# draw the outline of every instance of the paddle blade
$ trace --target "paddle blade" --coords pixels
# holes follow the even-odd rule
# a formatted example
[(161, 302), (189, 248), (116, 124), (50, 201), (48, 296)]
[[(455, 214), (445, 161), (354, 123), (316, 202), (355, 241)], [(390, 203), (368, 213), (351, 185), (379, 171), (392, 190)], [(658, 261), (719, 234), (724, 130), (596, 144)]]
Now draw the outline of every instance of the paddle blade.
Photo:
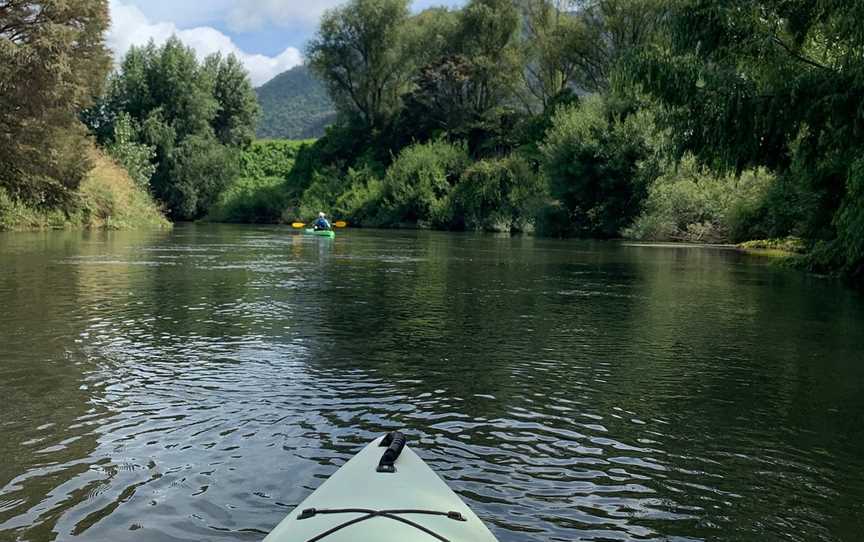
[(293, 228), (303, 228), (305, 225), (305, 223), (295, 222), (291, 224)]
[(346, 221), (337, 221), (333, 223), (333, 226), (337, 228), (344, 228), (348, 225)]

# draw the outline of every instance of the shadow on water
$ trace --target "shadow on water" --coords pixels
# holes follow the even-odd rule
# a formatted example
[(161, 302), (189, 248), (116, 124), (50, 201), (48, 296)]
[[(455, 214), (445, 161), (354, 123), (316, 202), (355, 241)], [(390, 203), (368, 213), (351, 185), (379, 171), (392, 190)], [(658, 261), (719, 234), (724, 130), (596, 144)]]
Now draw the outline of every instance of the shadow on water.
[(173, 232), (0, 234), (0, 303), (8, 316), (0, 321), (0, 432), (0, 539), (258, 540), (363, 444), (386, 429), (407, 428), (418, 451), (504, 540), (852, 540), (864, 525), (864, 333), (864, 300), (834, 284), (773, 267), (758, 258), (727, 250), (411, 232), (346, 231), (333, 240), (307, 237), (272, 227), (178, 226)]

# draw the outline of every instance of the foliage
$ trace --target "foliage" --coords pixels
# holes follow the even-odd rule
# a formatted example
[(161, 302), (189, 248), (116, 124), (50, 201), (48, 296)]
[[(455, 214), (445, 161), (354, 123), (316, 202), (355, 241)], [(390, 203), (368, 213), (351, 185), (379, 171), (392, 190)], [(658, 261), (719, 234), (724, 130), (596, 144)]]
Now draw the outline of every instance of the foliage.
[(210, 210), (207, 219), (216, 222), (259, 223), (270, 223), (278, 221), (285, 203), (284, 198), (284, 178), (278, 177), (245, 177), (241, 176), (232, 181), (229, 187), (223, 191), (217, 203)]
[(463, 172), (469, 164), (469, 157), (465, 145), (453, 144), (442, 141), (436, 141), (431, 143), (414, 145), (403, 150), (387, 171), (382, 189), (381, 204), (381, 222), (385, 224), (413, 223), (436, 227), (447, 227), (453, 219), (450, 203), (450, 195)]
[(248, 177), (259, 178), (272, 177), (287, 179), (291, 173), (298, 155), (307, 147), (314, 144), (316, 140), (285, 140), (275, 139), (273, 140), (258, 140), (242, 151), (240, 159), (242, 177)]
[(665, 42), (645, 49), (630, 67), (633, 79), (664, 104), (669, 125), (680, 148), (695, 152), (702, 160), (740, 169), (755, 164), (778, 170), (785, 193), (794, 197), (798, 218), (784, 233), (802, 233), (807, 237), (820, 240), (811, 263), (816, 269), (841, 269), (849, 276), (862, 276), (862, 253), (859, 247), (862, 214), (857, 211), (860, 200), (857, 162), (864, 147), (864, 110), (860, 106), (864, 83), (864, 65), (860, 58), (864, 37), (858, 22), (864, 14), (862, 2), (813, 2), (776, 0), (713, 2), (702, 0), (683, 0), (676, 2), (666, 18)]
[(139, 129), (126, 112), (120, 114), (114, 124), (113, 141), (105, 148), (109, 155), (119, 164), (126, 169), (133, 180), (141, 187), (148, 188), (150, 179), (157, 169), (153, 161), (156, 155), (154, 146), (139, 143)]
[(172, 154), (169, 176), (171, 182), (162, 188), (161, 192), (165, 202), (173, 211), (174, 216), (181, 218), (197, 218), (205, 216), (208, 210), (218, 201), (218, 197), (236, 176), (238, 172), (238, 151), (221, 144), (210, 135), (190, 135), (181, 142)]
[(0, 3), (0, 134), (0, 185), (6, 198), (28, 206), (53, 207), (74, 205), (76, 190), (92, 165), (81, 150), (86, 144), (84, 132), (77, 117), (81, 107), (86, 107), (99, 91), (110, 65), (110, 57), (104, 45), (103, 34), (108, 25), (108, 9), (106, 0), (47, 0), (38, 2), (20, 0)]
[(402, 26), (408, 16), (408, 0), (351, 0), (345, 6), (328, 11), (323, 16), (318, 33), (307, 47), (307, 58), (312, 69), (328, 87), (330, 95), (340, 112), (350, 117), (358, 117), (361, 123), (370, 129), (380, 128), (395, 113), (407, 84), (410, 65), (404, 53)]
[(208, 212), (208, 220), (221, 222), (264, 223), (278, 222), (288, 201), (286, 183), (294, 167), (296, 156), (315, 141), (267, 140), (258, 140), (240, 152), (239, 162), (240, 166), (237, 176), (220, 195), (218, 201)]
[(579, 105), (562, 108), (554, 117), (546, 138), (540, 149), (543, 156), (543, 170), (549, 180), (551, 195), (560, 200), (570, 214), (576, 234), (585, 236), (614, 237), (635, 218), (645, 195), (652, 168), (647, 166), (652, 157), (651, 138), (655, 130), (652, 114), (647, 110), (623, 118), (611, 112), (601, 98), (593, 97), (582, 101)]
[(463, 173), (460, 181), (453, 192), (451, 206), (455, 215), (454, 220), (466, 229), (494, 231), (523, 231), (531, 224), (538, 210), (545, 199), (545, 183), (541, 176), (531, 168), (525, 160), (517, 156), (510, 156), (505, 158), (482, 160), (471, 164)]
[(774, 179), (765, 169), (747, 170), (741, 175), (719, 175), (698, 164), (691, 155), (672, 166), (651, 184), (642, 213), (624, 233), (625, 237), (657, 241), (669, 240), (680, 241), (722, 243), (739, 240), (748, 218), (761, 204)]
[(107, 93), (84, 117), (97, 138), (104, 141), (119, 120), (129, 117), (134, 125), (138, 126), (136, 142), (154, 148), (156, 168), (150, 183), (153, 194), (166, 205), (171, 216), (176, 219), (194, 219), (204, 216), (237, 171), (238, 149), (248, 145), (253, 135), (258, 113), (256, 98), (244, 68), (232, 54), (225, 58), (218, 55), (209, 56), (200, 64), (191, 48), (187, 47), (176, 37), (172, 37), (160, 48), (152, 42), (143, 47), (132, 47), (123, 59), (119, 71), (111, 78)]
[(204, 69), (213, 81), (213, 95), (219, 106), (212, 125), (218, 140), (225, 145), (239, 147), (249, 146), (255, 136), (255, 130), (260, 112), (257, 97), (251, 84), (248, 74), (240, 61), (232, 54), (223, 59), (219, 54), (209, 56), (205, 61)]
[(295, 139), (316, 138), (324, 135), (326, 126), (332, 124), (335, 119), (335, 108), (326, 91), (324, 86), (310, 71), (307, 65), (300, 65), (277, 76), (256, 90), (262, 114), (257, 131), (258, 138), (284, 138)]
[(95, 228), (123, 229), (149, 227), (166, 227), (170, 225), (152, 199), (143, 188), (131, 179), (124, 169), (102, 154), (86, 146), (88, 158), (93, 165), (75, 195), (75, 202), (67, 210), (29, 204), (12, 197), (0, 186), (0, 230)]

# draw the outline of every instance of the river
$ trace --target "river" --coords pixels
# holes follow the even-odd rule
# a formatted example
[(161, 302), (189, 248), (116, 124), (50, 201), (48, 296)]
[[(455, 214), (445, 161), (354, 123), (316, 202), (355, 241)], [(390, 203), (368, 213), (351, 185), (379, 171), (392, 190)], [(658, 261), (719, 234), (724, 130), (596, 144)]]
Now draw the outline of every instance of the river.
[(864, 531), (864, 298), (839, 284), (771, 265), (771, 260), (726, 249), (569, 241), (487, 235), (348, 230), (332, 240), (303, 236), (278, 227), (178, 225), (173, 231), (3, 233), (0, 241), (0, 540), (81, 540), (116, 541), (259, 540), (297, 504), (369, 440), (391, 429), (404, 428), (411, 444), (503, 541), (859, 541)]

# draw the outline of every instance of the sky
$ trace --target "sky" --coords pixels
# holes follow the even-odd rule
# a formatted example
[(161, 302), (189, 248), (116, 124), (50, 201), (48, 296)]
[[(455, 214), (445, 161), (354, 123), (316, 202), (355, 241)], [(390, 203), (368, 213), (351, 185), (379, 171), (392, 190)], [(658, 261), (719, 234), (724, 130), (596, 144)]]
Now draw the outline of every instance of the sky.
[[(319, 18), (325, 10), (342, 4), (345, 0), (109, 0), (112, 23), (107, 36), (107, 43), (118, 60), (133, 45), (144, 45), (151, 39), (163, 44), (173, 33), (194, 49), (200, 58), (215, 52), (234, 53), (245, 65), (255, 86), (259, 86), (275, 76), (303, 62), (302, 53), (305, 42), (314, 35)], [(418, 11), (431, 6), (445, 5), (455, 8), (465, 0), (413, 0), (412, 11)]]

